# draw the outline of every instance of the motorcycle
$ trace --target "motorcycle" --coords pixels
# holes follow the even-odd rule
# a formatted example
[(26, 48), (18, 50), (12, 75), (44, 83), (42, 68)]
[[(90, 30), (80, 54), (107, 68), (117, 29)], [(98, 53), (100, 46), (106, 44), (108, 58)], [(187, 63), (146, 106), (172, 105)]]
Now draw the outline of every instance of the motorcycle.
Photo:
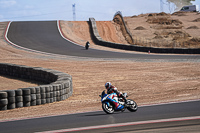
[[(127, 99), (127, 103), (125, 103), (124, 99), (120, 97), (114, 97), (113, 99), (123, 106), (122, 109), (118, 110), (114, 109), (116, 108), (113, 102), (112, 103), (110, 99), (109, 101), (109, 97), (114, 94), (115, 96), (116, 94), (117, 93), (107, 94), (105, 93), (105, 89), (100, 96), (99, 94), (100, 98), (101, 96), (102, 107), (103, 111), (108, 114), (111, 114), (117, 111), (119, 111), (123, 112), (127, 109), (132, 112), (136, 112), (138, 108), (137, 104), (134, 100), (128, 99)], [(127, 98), (128, 96), (127, 93), (123, 93), (123, 96)]]
[(90, 43), (88, 41), (85, 46), (85, 49), (88, 50), (90, 45)]

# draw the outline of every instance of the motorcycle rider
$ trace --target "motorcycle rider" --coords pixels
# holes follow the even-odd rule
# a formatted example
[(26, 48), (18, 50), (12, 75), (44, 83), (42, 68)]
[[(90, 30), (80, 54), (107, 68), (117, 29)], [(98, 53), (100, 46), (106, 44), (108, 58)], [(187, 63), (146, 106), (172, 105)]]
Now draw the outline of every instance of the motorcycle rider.
[(90, 45), (89, 41), (87, 41), (85, 47), (85, 48), (87, 51)]
[[(116, 87), (111, 84), (110, 82), (106, 82), (105, 85), (106, 90), (107, 88), (107, 94), (109, 94), (116, 93), (117, 95), (117, 97), (122, 97), (124, 99), (125, 103), (127, 103), (127, 99), (124, 97), (122, 93), (118, 91)], [(123, 108), (123, 106), (119, 104), (116, 100), (113, 99), (114, 95), (113, 94), (112, 98), (109, 98), (114, 104), (116, 108), (116, 110), (119, 110)]]

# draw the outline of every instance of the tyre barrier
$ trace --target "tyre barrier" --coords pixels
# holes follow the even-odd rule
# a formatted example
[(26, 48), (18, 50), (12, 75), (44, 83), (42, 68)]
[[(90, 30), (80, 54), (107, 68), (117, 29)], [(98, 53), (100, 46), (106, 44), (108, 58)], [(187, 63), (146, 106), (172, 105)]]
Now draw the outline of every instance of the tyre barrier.
[(71, 96), (73, 92), (72, 81), (72, 77), (68, 74), (58, 71), (50, 69), (47, 69), (39, 67), (30, 67), (22, 65), (18, 65), (5, 63), (0, 63), (0, 75), (5, 76), (10, 76), (19, 78), (23, 79), (27, 79), (42, 82), (46, 85), (40, 85), (35, 87), (19, 88), (15, 90), (4, 90), (0, 91), (0, 110), (6, 110), (24, 107), (34, 106), (43, 104), (56, 102), (64, 100)]
[[(146, 52), (151, 51), (151, 53), (166, 53), (183, 54), (200, 54), (200, 48), (169, 48), (162, 48), (150, 47), (146, 47), (134, 45), (122, 44), (116, 43), (105, 41), (101, 38), (98, 32), (95, 20), (94, 18), (89, 18), (90, 30), (92, 31), (92, 35), (93, 39), (96, 43), (98, 45), (104, 46), (112, 48), (127, 50), (133, 51)], [(116, 15), (122, 15), (123, 14), (117, 13), (116, 14)], [(131, 35), (127, 28), (126, 27), (127, 32)], [(123, 21), (123, 17), (121, 16), (121, 17)]]

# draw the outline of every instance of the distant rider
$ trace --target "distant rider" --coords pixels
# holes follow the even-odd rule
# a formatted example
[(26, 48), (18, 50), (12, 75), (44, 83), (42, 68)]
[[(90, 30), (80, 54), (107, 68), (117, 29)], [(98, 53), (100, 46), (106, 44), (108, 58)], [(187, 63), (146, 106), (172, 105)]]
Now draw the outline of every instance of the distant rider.
[(87, 51), (90, 45), (89, 41), (87, 41), (85, 47), (85, 48)]
[[(110, 82), (106, 82), (105, 87), (107, 90), (107, 94), (109, 94), (116, 93), (117, 95), (117, 97), (122, 97), (124, 99), (125, 103), (127, 103), (127, 99), (124, 97), (122, 93), (118, 91), (116, 87), (111, 84)], [(112, 99), (116, 96), (113, 95), (111, 99), (110, 97), (110, 99), (114, 104), (117, 110), (124, 108), (123, 107), (123, 106), (119, 104), (116, 100)]]

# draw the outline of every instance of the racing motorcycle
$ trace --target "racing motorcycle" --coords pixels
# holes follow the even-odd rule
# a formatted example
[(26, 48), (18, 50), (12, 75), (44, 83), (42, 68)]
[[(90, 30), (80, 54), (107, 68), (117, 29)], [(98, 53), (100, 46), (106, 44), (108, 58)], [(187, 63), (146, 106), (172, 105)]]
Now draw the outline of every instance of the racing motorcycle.
[[(120, 97), (114, 97), (113, 99), (123, 106), (122, 109), (118, 110), (114, 109), (116, 108), (113, 102), (112, 103), (110, 99), (109, 101), (109, 97), (112, 95), (113, 95), (113, 93), (111, 94), (106, 94), (105, 91), (105, 89), (100, 96), (99, 94), (100, 98), (101, 96), (102, 107), (103, 111), (108, 114), (111, 114), (115, 112), (116, 111), (120, 111), (122, 112), (126, 110), (127, 109), (132, 112), (133, 112), (137, 111), (138, 107), (136, 102), (134, 100), (128, 99), (127, 99), (127, 103), (125, 103), (124, 99)], [(123, 96), (127, 98), (128, 96), (127, 93), (123, 93)], [(115, 96), (117, 94), (115, 93), (114, 93)]]

